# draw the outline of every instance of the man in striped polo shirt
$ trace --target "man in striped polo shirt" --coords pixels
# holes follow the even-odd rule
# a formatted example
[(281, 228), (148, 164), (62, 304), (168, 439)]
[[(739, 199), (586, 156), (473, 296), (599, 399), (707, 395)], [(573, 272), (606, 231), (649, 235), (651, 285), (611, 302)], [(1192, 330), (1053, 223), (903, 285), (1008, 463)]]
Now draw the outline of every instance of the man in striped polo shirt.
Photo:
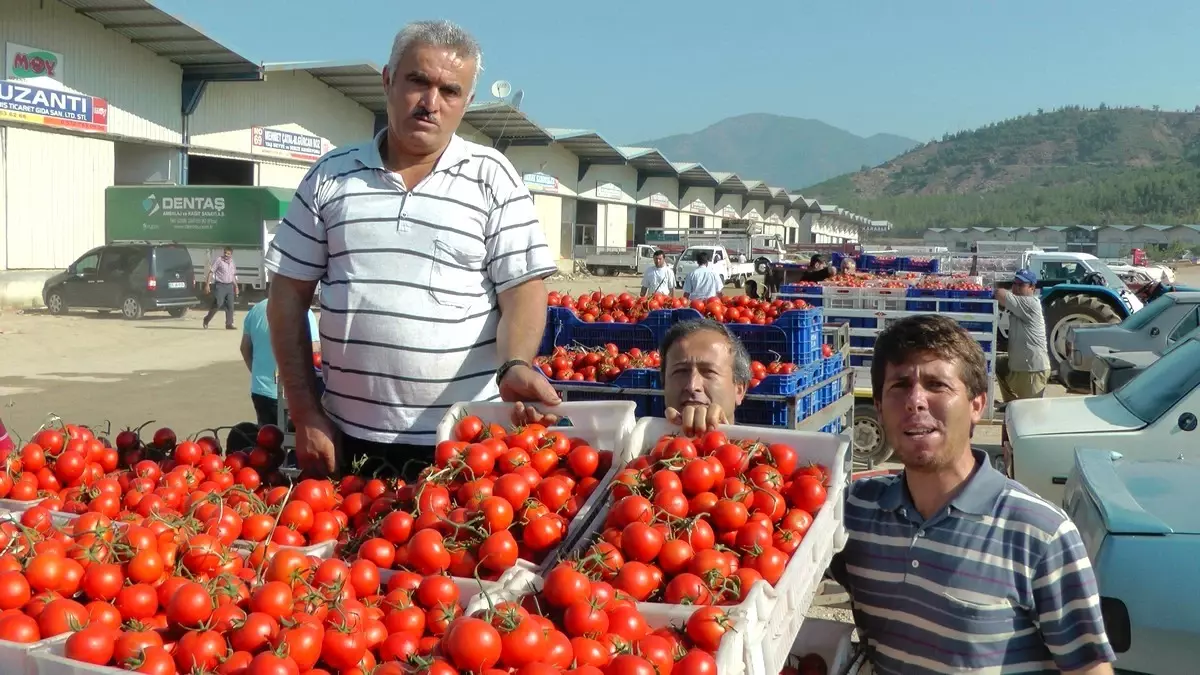
[(849, 492), (844, 517), (850, 541), (834, 561), (833, 574), (851, 595), (859, 635), (867, 645), (875, 673), (903, 675), (922, 673), (1070, 673), (1111, 674), (1115, 656), (1105, 634), (1095, 579), (1079, 533), (1064, 512), (995, 470), (984, 453), (970, 448), (971, 435), (986, 406), (988, 375), (980, 346), (953, 320), (933, 314), (899, 320), (878, 337), (871, 369), (873, 394), (885, 431), (905, 469), (900, 475), (856, 481)]
[[(371, 143), (330, 152), (305, 175), (270, 247), (266, 265), (273, 272), (268, 315), (280, 376), (296, 427), (297, 458), (301, 468), (334, 473), (340, 459), (364, 456), (399, 467), (431, 462), (437, 424), (454, 402), (489, 400), (560, 402), (548, 380), (530, 366), (544, 331), (546, 308), (545, 278), (557, 270), (529, 194), (519, 174), (500, 151), (462, 139), (454, 133), (471, 99), (482, 62), (479, 46), (470, 35), (456, 25), (442, 21), (411, 23), (397, 34), (383, 79), (389, 124)], [(320, 280), (320, 334), (325, 392), (318, 400), (304, 313)]]

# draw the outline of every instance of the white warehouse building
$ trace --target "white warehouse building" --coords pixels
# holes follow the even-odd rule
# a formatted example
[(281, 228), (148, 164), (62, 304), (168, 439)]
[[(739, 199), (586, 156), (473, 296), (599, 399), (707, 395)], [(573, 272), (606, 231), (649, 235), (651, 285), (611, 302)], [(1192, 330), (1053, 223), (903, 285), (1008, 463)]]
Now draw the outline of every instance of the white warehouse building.
[[(0, 305), (37, 303), (43, 279), (104, 241), (105, 188), (116, 185), (257, 185), (294, 188), (312, 162), (329, 149), (369, 137), (376, 125), (376, 113), (326, 83), (320, 76), (338, 69), (316, 70), (304, 64), (257, 65), (144, 0), (7, 0), (0, 4), (0, 43), (4, 48), (5, 70), (0, 93)], [(365, 68), (371, 72), (374, 89), (379, 90), (378, 68), (356, 65), (343, 68), (358, 85)]]

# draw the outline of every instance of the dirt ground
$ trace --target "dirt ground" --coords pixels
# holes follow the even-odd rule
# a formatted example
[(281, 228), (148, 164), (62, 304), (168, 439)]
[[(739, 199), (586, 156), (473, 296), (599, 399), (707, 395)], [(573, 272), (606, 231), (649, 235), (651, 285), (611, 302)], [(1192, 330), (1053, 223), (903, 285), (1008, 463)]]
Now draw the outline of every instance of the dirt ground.
[[(0, 317), (0, 416), (8, 428), (26, 439), (53, 413), (69, 421), (102, 426), (109, 421), (114, 429), (155, 419), (157, 425), (168, 425), (183, 434), (255, 419), (248, 392), (248, 372), (238, 352), (241, 331), (225, 331), (217, 320), (210, 329), (203, 330), (199, 311), (178, 320), (155, 314), (137, 322), (127, 322), (117, 315), (82, 312), (58, 318), (35, 312), (5, 312)], [(549, 287), (574, 294), (599, 289), (606, 292), (638, 291), (638, 277), (557, 279)], [(999, 444), (999, 426), (978, 428), (976, 442), (986, 445)], [(1200, 284), (1200, 267), (1181, 268), (1179, 282)], [(245, 309), (238, 311), (235, 324), (240, 327)], [(1063, 395), (1062, 389), (1055, 387), (1050, 395)]]

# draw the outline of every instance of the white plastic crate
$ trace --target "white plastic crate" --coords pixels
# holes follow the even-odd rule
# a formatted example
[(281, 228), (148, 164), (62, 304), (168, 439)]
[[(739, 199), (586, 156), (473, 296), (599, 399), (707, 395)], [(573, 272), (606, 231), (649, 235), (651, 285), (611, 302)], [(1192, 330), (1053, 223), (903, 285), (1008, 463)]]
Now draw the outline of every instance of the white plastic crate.
[[(733, 627), (724, 635), (715, 657), (718, 675), (768, 675), (751, 669), (751, 664), (746, 663), (744, 656), (749, 637), (746, 617), (737, 607), (723, 607), (733, 621)], [(700, 606), (682, 605), (639, 605), (639, 610), (651, 628), (655, 629), (670, 625), (682, 626)], [(464, 615), (472, 615), (501, 602), (516, 602), (529, 593), (540, 592), (542, 585), (542, 578), (535, 578), (525, 589), (507, 589), (501, 592), (476, 595), (465, 610)]]
[[(813, 462), (826, 466), (831, 473), (826, 505), (815, 517), (812, 525), (786, 567), (777, 585), (773, 587), (763, 581), (755, 585), (742, 603), (732, 606), (745, 621), (744, 661), (751, 665), (750, 673), (776, 675), (783, 666), (793, 640), (803, 621), (834, 553), (845, 545), (844, 501), (851, 474), (850, 440), (848, 436), (765, 427), (728, 425), (719, 428), (732, 440), (760, 440), (765, 443), (783, 443), (792, 446), (797, 452), (800, 463)], [(658, 438), (665, 434), (678, 433), (679, 427), (659, 418), (642, 418), (629, 438), (629, 457), (641, 456), (653, 448)], [(606, 494), (606, 501), (586, 528), (567, 550), (573, 552), (585, 550), (603, 529), (604, 516), (612, 505)], [(639, 603), (639, 609), (648, 616), (652, 613), (669, 613), (679, 606), (660, 603)]]
[(25, 501), (9, 499), (0, 499), (0, 513), (14, 513), (19, 514), (24, 512), (35, 506), (44, 500), (44, 498), (39, 498), (33, 500)]
[[(553, 560), (559, 551), (570, 545), (592, 516), (597, 504), (616, 475), (631, 459), (627, 452), (628, 440), (635, 426), (636, 403), (628, 401), (582, 401), (565, 403), (551, 408), (537, 406), (541, 412), (557, 415), (561, 422), (568, 419), (572, 426), (556, 426), (551, 429), (562, 431), (570, 437), (581, 438), (598, 450), (609, 450), (613, 452), (612, 465), (569, 524), (567, 532), (558, 548), (549, 552), (546, 560)], [(454, 404), (438, 425), (436, 439), (438, 443), (452, 439), (454, 426), (461, 417), (475, 414), (486, 424), (500, 424), (506, 427), (511, 426), (512, 403), (471, 402)]]
[(834, 309), (860, 309), (862, 305), (862, 289), (857, 287), (822, 286), (823, 307), (827, 311)]
[(61, 645), (67, 638), (69, 634), (62, 634), (33, 643), (24, 644), (0, 640), (0, 672), (16, 675), (40, 675), (42, 671), (38, 670), (33, 656), (36, 652), (44, 650), (56, 644)]
[[(322, 560), (333, 558), (337, 543), (336, 541), (327, 541), (316, 544), (307, 546), (279, 546), (280, 549), (293, 549), (298, 550), (306, 555)], [(236, 551), (250, 553), (259, 543), (246, 540), (235, 540), (231, 547)]]
[(861, 301), (860, 308), (877, 311), (901, 311), (905, 310), (907, 288), (877, 288), (867, 287), (861, 289)]
[(852, 635), (855, 629), (854, 624), (818, 619), (809, 619), (803, 625), (792, 646), (791, 655), (801, 657), (811, 653), (817, 653), (826, 663), (829, 675), (849, 675), (854, 672), (849, 669), (854, 663), (854, 650), (852, 642)]

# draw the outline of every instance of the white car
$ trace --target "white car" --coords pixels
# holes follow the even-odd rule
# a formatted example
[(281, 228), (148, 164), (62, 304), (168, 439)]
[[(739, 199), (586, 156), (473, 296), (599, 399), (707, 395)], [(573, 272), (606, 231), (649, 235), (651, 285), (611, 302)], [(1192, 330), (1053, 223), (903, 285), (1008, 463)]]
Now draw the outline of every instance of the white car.
[(1064, 486), (1073, 466), (1075, 451), (1081, 448), (1118, 451), (1131, 460), (1200, 458), (1200, 431), (1197, 426), (1200, 413), (1200, 339), (1193, 338), (1182, 342), (1116, 391), (1094, 396), (1073, 396), (1018, 400), (1007, 405), (1003, 436), (1003, 455), (995, 460), (999, 468), (1030, 489), (1055, 504), (1061, 503)]

